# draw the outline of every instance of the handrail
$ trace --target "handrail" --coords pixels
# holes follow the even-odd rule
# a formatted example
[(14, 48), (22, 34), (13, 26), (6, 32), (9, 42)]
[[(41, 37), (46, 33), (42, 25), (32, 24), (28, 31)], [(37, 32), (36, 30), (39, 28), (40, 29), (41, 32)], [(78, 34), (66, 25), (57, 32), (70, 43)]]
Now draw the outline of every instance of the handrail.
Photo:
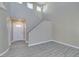
[(28, 31), (26, 32), (30, 32), (34, 29), (45, 20), (43, 18), (44, 15), (42, 10), (41, 14), (42, 12), (41, 16), (42, 16), (39, 22), (33, 27)]
[(45, 20), (40, 20), (39, 23), (38, 23), (27, 32), (30, 32), (34, 29)]

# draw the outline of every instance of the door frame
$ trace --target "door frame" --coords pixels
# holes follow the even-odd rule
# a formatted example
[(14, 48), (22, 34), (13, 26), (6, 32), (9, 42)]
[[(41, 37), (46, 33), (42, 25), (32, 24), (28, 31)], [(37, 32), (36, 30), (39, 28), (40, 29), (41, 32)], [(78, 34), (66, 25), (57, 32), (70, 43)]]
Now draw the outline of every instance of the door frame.
[[(13, 17), (9, 17), (8, 19), (7, 17), (7, 21), (8, 31), (8, 43), (10, 47), (11, 45), (14, 41), (12, 41), (13, 39), (13, 20), (17, 20), (17, 18)], [(20, 19), (24, 21), (24, 39), (25, 43), (28, 43), (27, 33), (27, 29), (26, 31), (27, 27), (26, 24), (27, 26), (26, 21), (25, 19)]]

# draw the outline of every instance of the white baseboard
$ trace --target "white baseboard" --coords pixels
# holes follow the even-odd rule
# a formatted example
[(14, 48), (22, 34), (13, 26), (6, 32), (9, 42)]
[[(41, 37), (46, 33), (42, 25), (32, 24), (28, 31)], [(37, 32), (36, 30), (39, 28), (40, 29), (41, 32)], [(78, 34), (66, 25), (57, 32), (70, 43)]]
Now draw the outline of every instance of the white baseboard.
[(29, 47), (41, 44), (46, 43), (51, 41), (53, 40), (49, 40), (47, 41), (43, 41), (38, 43), (32, 44), (27, 45), (29, 46)]
[(77, 46), (66, 43), (55, 40), (51, 40), (51, 41), (61, 44), (71, 47), (79, 49), (79, 47)]
[(9, 51), (10, 48), (6, 49), (2, 54), (1, 52), (0, 57)]

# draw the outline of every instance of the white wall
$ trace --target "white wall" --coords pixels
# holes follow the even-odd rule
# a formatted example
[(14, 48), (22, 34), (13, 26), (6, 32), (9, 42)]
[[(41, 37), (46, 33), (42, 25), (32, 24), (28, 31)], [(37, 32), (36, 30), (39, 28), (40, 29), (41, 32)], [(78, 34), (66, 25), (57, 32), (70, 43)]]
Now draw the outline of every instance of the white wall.
[(29, 46), (31, 46), (39, 44), (48, 42), (52, 40), (53, 39), (51, 39), (53, 34), (52, 33), (52, 22), (48, 21), (44, 21), (40, 24), (33, 30), (29, 33)]
[(7, 24), (6, 19), (8, 15), (7, 16), (7, 11), (0, 7), (0, 54), (4, 52), (8, 47), (8, 34), (7, 36), (8, 33), (7, 28)]
[(53, 28), (54, 32), (53, 30), (54, 37), (55, 38), (51, 40), (54, 40), (65, 43), (75, 46), (79, 47), (79, 3), (74, 2), (72, 3), (69, 2), (69, 3), (64, 2), (66, 3), (62, 2), (63, 3), (58, 3), (52, 2), (54, 3), (49, 3), (49, 4), (48, 8), (47, 13), (49, 16), (48, 16), (50, 20), (54, 20), (53, 23), (54, 21), (53, 25), (54, 23), (53, 27), (54, 26)]

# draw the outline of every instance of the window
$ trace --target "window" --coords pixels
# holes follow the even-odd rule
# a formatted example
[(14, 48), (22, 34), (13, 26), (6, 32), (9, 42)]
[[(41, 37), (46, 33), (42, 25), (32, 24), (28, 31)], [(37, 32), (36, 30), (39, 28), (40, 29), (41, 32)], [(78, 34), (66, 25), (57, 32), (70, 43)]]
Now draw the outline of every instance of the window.
[(33, 4), (29, 3), (27, 3), (27, 7), (31, 9), (33, 9)]
[(22, 4), (24, 2), (19, 2), (17, 3)]
[(37, 6), (37, 11), (41, 12), (41, 7)]
[(47, 5), (43, 6), (43, 12), (46, 12), (47, 8)]
[(23, 27), (19, 24), (17, 24), (16, 27)]

